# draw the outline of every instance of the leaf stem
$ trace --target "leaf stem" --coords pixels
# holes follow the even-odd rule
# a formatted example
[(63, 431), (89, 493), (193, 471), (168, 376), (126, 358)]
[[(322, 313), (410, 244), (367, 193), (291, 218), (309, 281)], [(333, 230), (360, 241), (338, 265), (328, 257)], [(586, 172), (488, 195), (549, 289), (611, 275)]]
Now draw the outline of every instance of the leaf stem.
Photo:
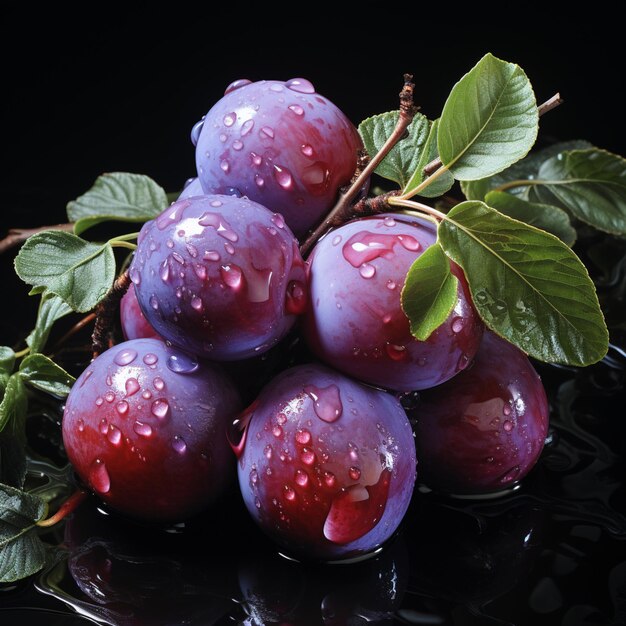
[(109, 244), (113, 247), (122, 248), (126, 248), (132, 250), (136, 250), (136, 244), (129, 243), (129, 242), (117, 239), (109, 240)]
[(63, 502), (55, 514), (45, 519), (41, 520), (36, 523), (37, 526), (46, 528), (55, 525), (76, 509), (83, 501), (87, 497), (87, 493), (85, 490), (78, 488), (68, 499)]
[(564, 101), (561, 97), (559, 91), (557, 93), (540, 105), (538, 107), (538, 115), (541, 116), (546, 113), (562, 104)]
[[(422, 191), (443, 174), (448, 171), (448, 167), (443, 165), (439, 159), (438, 167), (429, 175), (415, 188), (406, 194), (399, 196), (399, 198), (407, 200)], [(424, 171), (426, 173), (427, 168), (437, 163), (437, 158), (425, 166)]]
[(358, 176), (352, 183), (346, 192), (341, 194), (338, 201), (324, 219), (300, 247), (301, 254), (304, 258), (313, 246), (330, 228), (346, 221), (349, 217), (352, 203), (366, 182), (381, 162), (404, 135), (407, 128), (412, 121), (417, 110), (413, 102), (413, 90), (412, 75), (405, 73), (403, 87), (400, 93), (400, 107), (398, 120), (394, 129), (381, 148), (371, 159)]
[(448, 219), (446, 215), (434, 208), (416, 201), (406, 199), (401, 196), (389, 198), (388, 203), (393, 206), (404, 207), (435, 218), (439, 221), (442, 221)]
[(525, 186), (529, 186), (542, 185), (548, 181), (544, 181), (537, 179), (517, 179), (515, 180), (509, 181), (493, 189), (492, 191), (505, 191), (513, 188)]
[(110, 240), (111, 244), (112, 242), (123, 241), (136, 240), (139, 234), (139, 232), (132, 232), (134, 233), (129, 233), (125, 235), (116, 236)]
[(26, 356), (30, 351), (30, 347), (26, 347), (20, 351), (14, 353), (16, 358), (20, 358)]

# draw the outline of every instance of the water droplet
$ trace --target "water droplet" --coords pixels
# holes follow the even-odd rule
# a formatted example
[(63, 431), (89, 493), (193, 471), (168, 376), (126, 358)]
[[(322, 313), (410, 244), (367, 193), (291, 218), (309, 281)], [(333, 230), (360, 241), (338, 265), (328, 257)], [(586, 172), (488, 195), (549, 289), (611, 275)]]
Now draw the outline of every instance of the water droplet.
[(304, 447), (301, 453), (301, 459), (303, 463), (310, 466), (314, 464), (316, 460), (316, 456), (314, 452), (309, 448)]
[(277, 438), (278, 438), (282, 437), (283, 433), (283, 429), (279, 425), (275, 425), (272, 430), (272, 434)]
[(111, 483), (107, 468), (102, 460), (96, 459), (92, 464), (89, 475), (90, 482), (94, 489), (100, 493), (105, 494), (109, 492), (111, 487)]
[(240, 134), (243, 137), (250, 133), (254, 126), (254, 121), (253, 119), (249, 119), (244, 122), (243, 123), (241, 127)]
[(261, 134), (271, 139), (274, 139), (274, 131), (271, 127), (267, 126), (265, 126), (261, 128), (260, 134)]
[(258, 482), (258, 473), (256, 469), (252, 469), (249, 474), (250, 483), (255, 486)]
[(153, 381), (154, 388), (161, 392), (165, 388), (165, 384), (162, 378), (158, 377), (156, 377)]
[(285, 485), (284, 488), (284, 495), (286, 500), (290, 501), (294, 501), (296, 497), (296, 493), (295, 493), (294, 489), (287, 485)]
[(235, 112), (230, 112), (225, 115), (223, 119), (223, 122), (226, 127), (231, 127), (235, 122), (237, 118), (237, 116)]
[(336, 483), (336, 479), (335, 475), (331, 472), (330, 471), (326, 471), (325, 473), (324, 471), (324, 481), (327, 487), (334, 487)]
[(141, 281), (141, 274), (134, 266), (130, 268), (129, 272), (129, 276), (132, 282), (136, 285), (140, 285)]
[(273, 166), (274, 172), (274, 176), (278, 184), (284, 189), (290, 189), (293, 185), (293, 181), (291, 173), (288, 169), (279, 165), (275, 164)]
[(389, 290), (393, 290), (395, 289), (397, 285), (396, 282), (390, 279), (389, 279), (386, 284), (386, 286)]
[(230, 170), (230, 165), (228, 161), (224, 159), (220, 163), (220, 168), (221, 168), (223, 172), (228, 173)]
[(304, 183), (305, 184), (310, 187), (324, 187), (328, 181), (330, 172), (326, 164), (320, 162), (316, 162), (302, 171), (301, 178)]
[(206, 250), (203, 257), (204, 260), (213, 261), (219, 261), (220, 259), (220, 255), (218, 251), (214, 250)]
[(387, 343), (385, 347), (388, 355), (392, 360), (396, 361), (400, 361), (406, 359), (408, 354), (406, 350), (406, 346), (402, 345)]
[(304, 115), (304, 110), (300, 105), (296, 104), (288, 105), (288, 109), (294, 113), (295, 115), (299, 116), (299, 117)]
[(485, 462), (490, 463), (492, 463), (494, 461), (494, 457), (493, 456), (489, 456), (485, 458)]
[(263, 163), (263, 158), (259, 155), (254, 152), (250, 152), (250, 156), (252, 164), (258, 167), (259, 166)]
[(115, 397), (115, 395), (112, 391), (108, 391), (105, 395), (104, 397), (105, 399), (108, 403), (112, 403), (114, 401)]
[(224, 245), (224, 247), (227, 253), (231, 255), (234, 255), (235, 253), (235, 249), (233, 245), (229, 242), (225, 242)]
[(397, 224), (394, 218), (390, 216), (386, 216), (383, 220), (383, 224), (387, 227), (393, 227)]
[(150, 390), (146, 390), (142, 392), (142, 398), (143, 398), (147, 400), (151, 398), (152, 396), (152, 394)]
[(261, 175), (257, 174), (255, 176), (255, 181), (256, 185), (260, 188), (264, 187), (265, 181), (263, 177)]
[(368, 263), (364, 263), (359, 270), (360, 275), (364, 278), (368, 279), (374, 277), (376, 270), (375, 266)]
[(295, 473), (295, 481), (299, 486), (304, 487), (308, 484), (309, 480), (308, 474), (304, 471), (300, 469), (298, 469)]
[(240, 288), (241, 286), (243, 274), (242, 270), (238, 266), (233, 264), (221, 266), (220, 274), (225, 284), (231, 288), (236, 289)]
[(159, 230), (163, 230), (172, 225), (179, 222), (183, 215), (184, 210), (189, 206), (189, 202), (186, 200), (182, 200), (174, 203), (162, 212), (156, 219), (156, 225)]
[(195, 124), (192, 128), (190, 135), (191, 141), (194, 146), (198, 146), (197, 145), (204, 123), (204, 118)]
[(203, 308), (203, 303), (200, 297), (194, 296), (191, 300), (190, 304), (193, 309), (197, 311), (201, 311)]
[[(140, 390), (140, 385), (137, 379), (133, 377), (126, 380), (125, 387), (126, 397), (132, 396)], [(144, 361), (145, 363), (145, 356)]]
[(342, 240), (342, 239), (341, 235), (335, 235), (335, 236), (332, 241), (332, 245), (335, 246), (337, 246)]
[(369, 263), (377, 258), (391, 259), (394, 255), (394, 247), (399, 243), (406, 249), (411, 250), (415, 250), (419, 248), (419, 244), (416, 239), (408, 235), (395, 235), (379, 233), (371, 233), (367, 231), (359, 231), (350, 237), (343, 246), (342, 251), (344, 257), (353, 267), (357, 268), (361, 267), (364, 263)]
[(285, 222), (283, 216), (279, 213), (274, 213), (271, 218), (272, 223), (278, 228), (282, 230), (285, 226)]
[(507, 483), (512, 481), (519, 475), (520, 471), (520, 466), (516, 465), (500, 477), (500, 483)]
[(324, 388), (321, 388), (311, 385), (304, 387), (305, 393), (310, 397), (313, 402), (314, 410), (317, 416), (324, 421), (331, 423), (336, 421), (342, 415), (343, 407), (341, 400), (339, 388), (336, 385), (332, 384)]
[(177, 435), (173, 437), (173, 438), (171, 443), (172, 447), (177, 453), (182, 454), (186, 451), (187, 445), (184, 439), (181, 436)]
[(455, 317), (452, 321), (451, 328), (454, 333), (458, 333), (462, 331), (464, 327), (465, 323), (465, 320), (461, 317)]
[(202, 226), (215, 228), (220, 236), (232, 242), (237, 242), (239, 238), (238, 234), (233, 230), (229, 223), (225, 220), (223, 216), (218, 213), (206, 212), (198, 219), (198, 223)]
[(311, 439), (311, 434), (308, 430), (304, 429), (298, 429), (295, 434), (295, 438), (298, 443), (302, 445), (306, 445), (310, 443)]
[(264, 449), (264, 454), (265, 456), (268, 460), (271, 459), (272, 455), (272, 448), (270, 445), (266, 445)]
[(168, 401), (165, 399), (156, 399), (152, 404), (151, 410), (152, 414), (160, 419), (163, 419), (169, 415), (169, 411), (170, 409)]
[(135, 433), (143, 437), (147, 438), (152, 436), (153, 432), (152, 427), (148, 424), (138, 420), (134, 422), (133, 429)]
[(120, 429), (112, 424), (108, 427), (107, 438), (112, 445), (119, 445), (121, 441), (122, 435)]
[(259, 509), (261, 508), (261, 504), (259, 499), (257, 498), (255, 498), (255, 505), (257, 509)]
[(286, 86), (293, 91), (300, 93), (310, 94), (315, 93), (315, 89), (311, 82), (306, 79), (302, 78), (295, 78), (287, 81)]
[(103, 418), (100, 420), (99, 427), (99, 432), (104, 435), (106, 435), (108, 431), (108, 424), (107, 419)]
[(119, 402), (118, 402), (116, 406), (117, 413), (123, 416), (127, 414), (129, 409), (129, 403), (123, 400)]
[(229, 84), (226, 88), (224, 93), (225, 95), (242, 87), (251, 83), (251, 81), (247, 79), (237, 79)]
[(152, 295), (150, 298), (149, 302), (151, 307), (155, 310), (159, 309), (158, 308), (158, 301), (155, 295)]
[(507, 416), (511, 414), (511, 409), (509, 405), (507, 404), (506, 403), (503, 407), (503, 413), (506, 417)]
[(358, 481), (361, 475), (361, 469), (355, 466), (351, 466), (353, 467), (350, 467), (348, 473), (351, 479), (356, 481), (357, 479)]
[(100, 407), (103, 404), (104, 400), (102, 397), (98, 396), (95, 401), (96, 406)]
[(182, 352), (177, 352), (170, 355), (166, 361), (168, 369), (178, 374), (190, 374), (196, 372), (199, 368), (199, 363), (190, 356)]
[(114, 356), (114, 361), (117, 365), (124, 366), (128, 365), (136, 359), (137, 355), (137, 351), (133, 349), (123, 349)]
[(513, 424), (514, 423), (509, 420), (505, 420), (503, 424), (503, 427), (506, 432), (510, 432), (512, 431), (514, 426)]

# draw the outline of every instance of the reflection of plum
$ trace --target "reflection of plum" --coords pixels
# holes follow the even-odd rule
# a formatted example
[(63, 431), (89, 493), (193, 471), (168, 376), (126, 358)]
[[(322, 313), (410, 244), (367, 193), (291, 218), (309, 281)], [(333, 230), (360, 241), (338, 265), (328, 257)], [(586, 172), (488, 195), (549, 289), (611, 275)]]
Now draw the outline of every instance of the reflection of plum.
[(482, 603), (498, 597), (519, 583), (527, 574), (538, 552), (543, 513), (527, 504), (510, 502), (507, 507), (505, 501), (490, 505), (481, 505), (480, 513), (446, 507), (426, 501), (419, 501), (415, 511), (409, 512), (405, 537), (412, 563), (411, 587), (426, 595), (462, 604), (469, 603)]
[(348, 565), (312, 566), (286, 560), (275, 553), (248, 555), (242, 561), (239, 567), (239, 582), (243, 607), (250, 621), (244, 622), (256, 625), (309, 626), (320, 624), (327, 626), (343, 626), (347, 624), (366, 624), (380, 625), (393, 623), (393, 613), (400, 607), (407, 583), (408, 565), (406, 549), (399, 536), (377, 556), (362, 562)]
[(230, 604), (231, 589), (227, 566), (220, 555), (212, 553), (210, 547), (202, 545), (202, 535), (190, 531), (179, 534), (168, 533), (161, 529), (132, 524), (113, 515), (104, 516), (87, 503), (66, 522), (65, 543), (70, 553), (67, 560), (67, 568), (77, 588), (55, 588), (42, 577), (42, 590), (55, 596), (72, 606), (79, 612), (104, 622), (118, 626), (140, 626), (156, 624), (171, 624), (202, 625), (213, 624), (226, 613)]

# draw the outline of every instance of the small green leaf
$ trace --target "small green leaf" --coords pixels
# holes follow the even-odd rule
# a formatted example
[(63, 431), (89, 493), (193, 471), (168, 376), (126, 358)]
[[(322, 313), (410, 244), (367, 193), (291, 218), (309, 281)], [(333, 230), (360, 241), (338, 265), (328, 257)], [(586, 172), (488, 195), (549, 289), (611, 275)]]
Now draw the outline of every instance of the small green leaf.
[(39, 352), (44, 348), (54, 322), (66, 315), (71, 313), (72, 309), (59, 297), (50, 293), (46, 296), (41, 298), (36, 324), (34, 329), (25, 340), (33, 353)]
[[(439, 120), (435, 120), (431, 125), (427, 140), (421, 152), (417, 166), (413, 174), (403, 190), (402, 194), (409, 194), (421, 184), (425, 180), (424, 168), (432, 161), (439, 156), (437, 149), (437, 140)], [(449, 171), (444, 171), (439, 175), (426, 187), (418, 193), (418, 195), (431, 198), (440, 196), (446, 193), (454, 185), (454, 178)]]
[[(591, 148), (592, 144), (583, 140), (573, 140), (569, 141), (556, 143), (537, 151), (533, 151), (524, 158), (503, 171), (492, 176), (478, 180), (461, 182), (461, 189), (468, 200), (476, 200), (485, 201), (486, 193), (513, 181), (536, 179), (542, 164), (553, 156), (565, 151)], [(519, 185), (506, 190), (508, 192), (527, 200), (531, 185)]]
[(19, 374), (15, 373), (9, 377), (0, 406), (0, 433), (10, 421), (25, 419), (27, 407), (27, 398), (24, 386)]
[(560, 208), (550, 205), (529, 202), (509, 193), (497, 191), (490, 191), (485, 198), (486, 204), (504, 214), (551, 233), (556, 236), (567, 245), (571, 247), (575, 243), (577, 234), (570, 221), (568, 214)]
[(9, 378), (13, 371), (16, 357), (14, 352), (10, 347), (4, 346), (0, 346), (0, 401), (3, 394), (9, 379)]
[(0, 484), (0, 583), (13, 582), (31, 575), (40, 570), (45, 565), (47, 553), (46, 547), (38, 537), (36, 523), (46, 516), (48, 508), (46, 503), (43, 499), (7, 485)]
[(555, 236), (501, 214), (479, 201), (466, 201), (452, 208), (438, 230), (439, 241), (447, 255), (463, 268), (469, 284), (475, 306), (485, 323), (498, 334), (539, 360), (574, 365), (588, 365), (602, 359), (608, 348), (608, 333), (593, 284), (584, 265), (572, 251)]
[(87, 242), (75, 235), (59, 231), (45, 231), (32, 236), (25, 242), (15, 260), (15, 268), (18, 275), (23, 281), (35, 287), (36, 293), (53, 294), (58, 296), (76, 312), (89, 312), (106, 294), (112, 286), (115, 276), (115, 259), (112, 248), (109, 244), (96, 244)]
[(458, 280), (450, 271), (450, 262), (438, 242), (426, 249), (412, 264), (407, 274), (401, 294), (401, 304), (404, 312), (409, 319), (411, 332), (418, 340), (426, 340), (436, 328), (442, 324), (450, 314), (457, 300), (457, 292)]
[(544, 162), (539, 171), (537, 183), (530, 192), (530, 199), (563, 207), (580, 220), (600, 230), (615, 234), (626, 234), (626, 158), (598, 149), (564, 152)]
[[(379, 175), (397, 183), (400, 187), (404, 187), (417, 167), (421, 152), (427, 138), (429, 125), (427, 118), (418, 112), (407, 129), (408, 136), (397, 143), (374, 171)], [(358, 130), (362, 137), (365, 148), (370, 156), (374, 156), (393, 132), (399, 117), (399, 111), (393, 111), (374, 116), (365, 120), (359, 125)]]
[(166, 192), (151, 179), (144, 175), (120, 172), (102, 174), (87, 192), (67, 205), (67, 214), (70, 221), (75, 222), (74, 231), (77, 235), (97, 224), (106, 221), (118, 221), (142, 223), (154, 217), (167, 207), (169, 203)]
[(59, 397), (66, 397), (69, 393), (72, 385), (75, 379), (62, 368), (49, 358), (42, 354), (35, 353), (28, 356), (23, 360), (20, 366), (19, 373), (23, 381), (33, 387)]
[(535, 142), (538, 130), (538, 114), (536, 101), (530, 82), (521, 68), (515, 64), (505, 62), (487, 53), (453, 88), (443, 108), (438, 133), (438, 148), (441, 159), (457, 180), (475, 180), (500, 172), (526, 155)]

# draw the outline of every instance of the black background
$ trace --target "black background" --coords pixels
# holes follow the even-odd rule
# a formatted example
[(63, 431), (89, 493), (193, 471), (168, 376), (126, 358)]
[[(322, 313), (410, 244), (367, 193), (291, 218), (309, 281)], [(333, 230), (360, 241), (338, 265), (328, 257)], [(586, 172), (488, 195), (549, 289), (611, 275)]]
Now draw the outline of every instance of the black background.
[[(288, 7), (237, 4), (198, 12), (182, 5), (157, 7), (139, 2), (123, 8), (110, 4), (70, 10), (7, 3), (1, 23), (1, 110), (2, 146), (0, 236), (11, 226), (34, 226), (65, 221), (65, 203), (86, 191), (102, 171), (127, 171), (148, 174), (170, 192), (181, 188), (185, 180), (195, 174), (194, 152), (188, 136), (192, 125), (220, 98), (226, 85), (236, 78), (285, 80), (299, 75), (311, 79), (318, 91), (334, 101), (355, 123), (372, 114), (395, 109), (404, 71), (415, 74), (416, 100), (428, 117), (437, 117), (452, 85), (488, 51), (521, 65), (530, 78), (540, 102), (559, 90), (567, 102), (541, 120), (541, 140), (583, 138), (612, 151), (624, 154), (623, 56), (617, 23), (542, 25), (540, 15), (518, 29), (509, 24), (445, 24), (440, 13), (452, 11), (449, 7), (423, 7), (412, 15), (390, 5), (383, 11), (380, 3), (360, 3), (358, 19), (340, 18), (321, 4), (303, 8), (299, 17), (292, 22), (282, 20), (294, 16)], [(0, 342), (13, 344), (30, 325), (34, 314), (23, 284), (13, 278), (12, 252), (0, 257), (0, 279), (11, 296), (0, 317)]]

